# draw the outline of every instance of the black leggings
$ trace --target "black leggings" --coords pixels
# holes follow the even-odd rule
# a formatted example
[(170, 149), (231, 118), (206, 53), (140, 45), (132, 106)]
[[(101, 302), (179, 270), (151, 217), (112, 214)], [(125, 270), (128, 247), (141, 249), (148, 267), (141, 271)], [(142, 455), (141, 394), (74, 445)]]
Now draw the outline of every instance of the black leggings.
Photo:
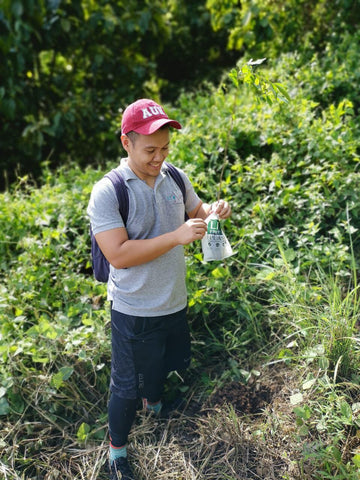
[(109, 423), (109, 431), (111, 443), (114, 447), (123, 447), (127, 442), (128, 436), (136, 414), (137, 400), (135, 399), (124, 399), (119, 397), (115, 394), (111, 392), (108, 409)]

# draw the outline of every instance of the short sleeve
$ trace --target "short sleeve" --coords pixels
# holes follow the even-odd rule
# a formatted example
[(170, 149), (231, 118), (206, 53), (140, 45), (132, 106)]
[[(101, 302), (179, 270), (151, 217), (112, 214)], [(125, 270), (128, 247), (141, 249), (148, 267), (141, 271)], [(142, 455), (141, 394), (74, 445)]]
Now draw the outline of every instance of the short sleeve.
[(119, 211), (119, 206), (114, 187), (109, 179), (104, 178), (97, 182), (93, 187), (87, 209), (87, 213), (90, 219), (91, 225), (94, 235), (101, 232), (121, 227), (125, 227), (125, 225)]

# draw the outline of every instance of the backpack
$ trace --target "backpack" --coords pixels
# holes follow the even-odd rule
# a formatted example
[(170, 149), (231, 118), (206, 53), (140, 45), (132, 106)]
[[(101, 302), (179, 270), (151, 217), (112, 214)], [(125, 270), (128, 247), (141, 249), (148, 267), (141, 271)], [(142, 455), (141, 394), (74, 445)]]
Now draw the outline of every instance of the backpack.
[[(97, 281), (105, 283), (108, 281), (110, 266), (108, 261), (102, 252), (96, 240), (90, 224), (91, 251), (92, 263), (92, 267), (95, 278)], [(125, 226), (128, 218), (129, 208), (129, 198), (127, 188), (124, 179), (118, 170), (114, 169), (105, 175), (105, 177), (110, 179), (114, 186), (119, 206), (119, 210)], [(182, 192), (184, 203), (186, 194), (185, 185), (180, 173), (172, 164), (165, 162), (169, 173)], [(185, 220), (188, 218), (186, 213), (185, 215)]]

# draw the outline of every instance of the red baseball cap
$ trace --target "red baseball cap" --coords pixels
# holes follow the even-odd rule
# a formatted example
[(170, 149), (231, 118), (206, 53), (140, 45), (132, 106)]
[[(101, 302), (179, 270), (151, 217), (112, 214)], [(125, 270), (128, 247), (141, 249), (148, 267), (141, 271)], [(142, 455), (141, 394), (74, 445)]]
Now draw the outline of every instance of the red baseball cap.
[(123, 113), (121, 127), (122, 134), (126, 134), (132, 131), (145, 135), (150, 135), (166, 124), (180, 130), (182, 127), (180, 123), (169, 118), (161, 106), (152, 100), (148, 99), (139, 99), (127, 107)]

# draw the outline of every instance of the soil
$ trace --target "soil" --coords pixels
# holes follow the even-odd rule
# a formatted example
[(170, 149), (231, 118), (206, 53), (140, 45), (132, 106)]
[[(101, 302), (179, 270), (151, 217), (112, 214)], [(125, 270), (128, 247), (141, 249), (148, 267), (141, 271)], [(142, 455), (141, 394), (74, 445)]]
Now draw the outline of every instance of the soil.
[(234, 381), (228, 384), (227, 384), (214, 393), (210, 398), (209, 403), (209, 407), (221, 407), (226, 404), (228, 405), (232, 405), (236, 413), (241, 414), (254, 414), (261, 413), (264, 409), (271, 401), (275, 392), (274, 387), (267, 385), (260, 385), (262, 383), (244, 384)]
[(262, 369), (263, 374), (259, 377), (251, 377), (247, 384), (240, 381), (235, 381), (227, 382), (217, 388), (209, 398), (204, 407), (208, 409), (215, 408), (220, 408), (226, 405), (231, 406), (238, 415), (254, 415), (262, 413), (266, 407), (272, 403), (275, 398), (282, 397), (287, 384), (289, 380), (285, 370), (270, 367), (266, 370)]

